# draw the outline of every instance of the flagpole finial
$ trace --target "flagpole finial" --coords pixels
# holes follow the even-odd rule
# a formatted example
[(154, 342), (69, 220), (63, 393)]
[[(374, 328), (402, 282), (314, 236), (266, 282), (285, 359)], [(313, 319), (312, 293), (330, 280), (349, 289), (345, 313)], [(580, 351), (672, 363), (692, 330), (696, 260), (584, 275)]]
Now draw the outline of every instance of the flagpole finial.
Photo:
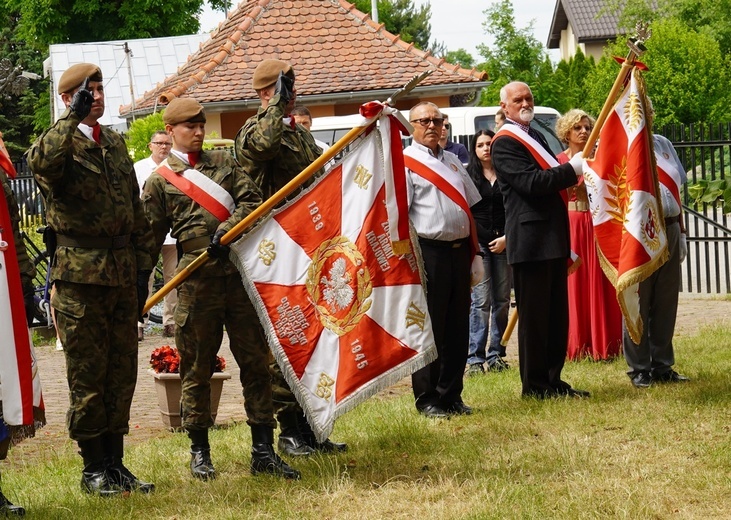
[(644, 43), (651, 37), (652, 33), (647, 22), (643, 22), (639, 21), (636, 25), (635, 29), (636, 35), (628, 40), (627, 44), (631, 51), (638, 57), (642, 55), (647, 50)]

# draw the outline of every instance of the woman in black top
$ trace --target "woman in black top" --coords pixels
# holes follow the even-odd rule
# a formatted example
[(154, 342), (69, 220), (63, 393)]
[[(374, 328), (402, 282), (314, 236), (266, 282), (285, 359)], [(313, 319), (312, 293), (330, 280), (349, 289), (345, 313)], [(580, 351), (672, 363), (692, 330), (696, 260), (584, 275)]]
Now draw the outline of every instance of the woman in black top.
[(472, 139), (470, 157), (467, 169), (483, 199), (471, 208), (476, 225), (480, 247), (484, 254), (485, 280), (473, 288), (470, 321), (470, 341), (467, 373), (471, 375), (483, 373), (486, 367), (488, 371), (499, 371), (509, 368), (503, 359), (506, 353), (500, 342), (507, 325), (510, 302), (510, 270), (505, 252), (505, 214), (502, 197), (490, 156), (490, 146), (494, 133), (489, 130), (479, 130)]

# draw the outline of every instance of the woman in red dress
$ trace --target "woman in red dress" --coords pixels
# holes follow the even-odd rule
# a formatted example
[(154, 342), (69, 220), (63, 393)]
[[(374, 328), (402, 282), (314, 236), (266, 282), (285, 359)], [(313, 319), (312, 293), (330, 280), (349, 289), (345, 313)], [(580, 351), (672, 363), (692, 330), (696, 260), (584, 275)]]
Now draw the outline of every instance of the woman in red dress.
[[(568, 277), (569, 307), (569, 330), (567, 355), (570, 360), (577, 360), (589, 356), (596, 360), (606, 360), (617, 356), (621, 353), (622, 335), (622, 319), (614, 288), (602, 271), (596, 248), (591, 213), (589, 206), (586, 188), (581, 177), (577, 185), (568, 189), (568, 209), (570, 226), (571, 248), (583, 261), (574, 274)], [(594, 125), (594, 119), (580, 109), (572, 109), (557, 121), (556, 128), (558, 137), (569, 147), (557, 157), (560, 163), (568, 162), (575, 153), (583, 150)]]

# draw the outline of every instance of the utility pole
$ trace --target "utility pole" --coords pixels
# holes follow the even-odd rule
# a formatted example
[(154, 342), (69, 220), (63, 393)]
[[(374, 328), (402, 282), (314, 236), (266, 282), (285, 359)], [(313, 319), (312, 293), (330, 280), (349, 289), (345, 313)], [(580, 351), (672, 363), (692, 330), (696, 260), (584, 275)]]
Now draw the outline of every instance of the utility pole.
[(372, 20), (376, 23), (378, 23), (379, 19), (378, 18), (378, 13), (377, 0), (371, 0), (371, 16)]
[(131, 58), (134, 56), (127, 42), (124, 42), (124, 50), (126, 57), (128, 69), (129, 80), (131, 99), (131, 110), (133, 122), (135, 119), (135, 99)]

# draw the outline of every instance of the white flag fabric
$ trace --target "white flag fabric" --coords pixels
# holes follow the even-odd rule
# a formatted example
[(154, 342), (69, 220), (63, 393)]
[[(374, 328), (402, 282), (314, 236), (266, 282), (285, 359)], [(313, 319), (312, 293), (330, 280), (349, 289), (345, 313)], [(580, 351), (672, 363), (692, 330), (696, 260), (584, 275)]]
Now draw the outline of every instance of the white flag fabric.
[(248, 292), (257, 309), (273, 353), (319, 440), (324, 440), (331, 433), (335, 419), (376, 393), (426, 365), (437, 357), (424, 288), (422, 263), (415, 235), (411, 235), (411, 253), (395, 255), (390, 240), (386, 180), (392, 174), (398, 180), (405, 172), (392, 170), (391, 155), (403, 153), (399, 145), (395, 150), (390, 134), (396, 125), (381, 124), (381, 131), (375, 128), (355, 142), (346, 156), (293, 201), (272, 213), (231, 248)]

